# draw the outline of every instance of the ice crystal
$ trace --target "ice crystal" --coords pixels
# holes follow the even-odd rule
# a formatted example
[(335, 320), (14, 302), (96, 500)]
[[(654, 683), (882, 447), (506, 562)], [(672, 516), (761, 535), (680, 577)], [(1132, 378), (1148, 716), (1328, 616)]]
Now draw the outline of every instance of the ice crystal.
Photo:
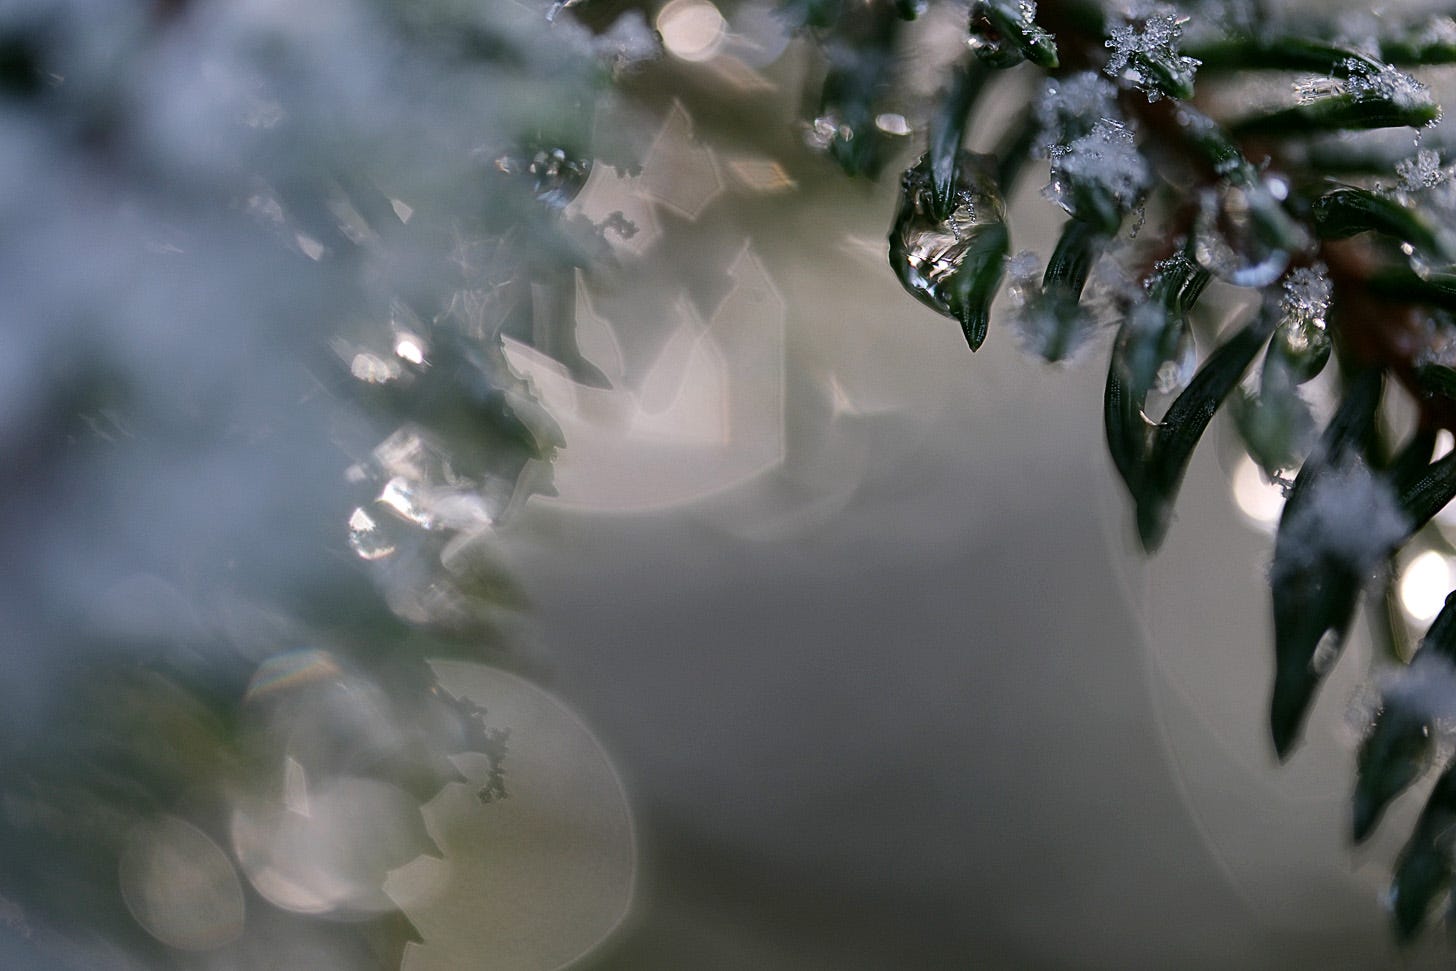
[(1396, 164), (1396, 173), (1400, 178), (1399, 189), (1408, 193), (1412, 193), (1435, 188), (1451, 179), (1451, 169), (1442, 166), (1439, 154), (1431, 149), (1422, 149), (1415, 155)]
[(1286, 318), (1296, 318), (1314, 323), (1323, 328), (1326, 315), (1330, 307), (1332, 287), (1326, 268), (1322, 263), (1309, 267), (1302, 267), (1293, 271), (1284, 281), (1284, 293), (1281, 299), (1281, 308)]
[(1348, 74), (1346, 90), (1356, 101), (1386, 101), (1397, 107), (1407, 109), (1426, 107), (1432, 103), (1429, 88), (1414, 77), (1390, 65), (1375, 66), (1354, 58), (1346, 59), (1344, 66)]
[(1193, 76), (1201, 62), (1178, 51), (1178, 44), (1186, 18), (1178, 17), (1170, 7), (1156, 5), (1147, 10), (1140, 21), (1128, 20), (1110, 30), (1105, 46), (1112, 51), (1105, 69), (1109, 76), (1125, 81), (1145, 94), (1151, 103), (1166, 95), (1186, 96), (1191, 90)]
[(1296, 103), (1302, 106), (1310, 105), (1324, 99), (1345, 93), (1346, 85), (1338, 79), (1325, 76), (1310, 76), (1297, 79), (1293, 83), (1293, 87)]

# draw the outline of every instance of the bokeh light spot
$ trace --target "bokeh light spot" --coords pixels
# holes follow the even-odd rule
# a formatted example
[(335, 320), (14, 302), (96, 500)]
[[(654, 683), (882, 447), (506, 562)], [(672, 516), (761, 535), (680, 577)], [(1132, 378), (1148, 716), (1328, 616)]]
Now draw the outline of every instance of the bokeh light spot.
[(1241, 512), (1255, 525), (1268, 531), (1278, 522), (1284, 503), (1284, 496), (1279, 484), (1268, 480), (1253, 460), (1246, 456), (1240, 459), (1233, 477), (1232, 488), (1235, 501)]
[(673, 0), (662, 9), (657, 18), (657, 28), (661, 35), (664, 46), (674, 56), (687, 61), (705, 61), (711, 59), (722, 46), (725, 36), (726, 23), (716, 6), (705, 0)]
[(1452, 585), (1452, 574), (1449, 560), (1438, 552), (1427, 550), (1414, 557), (1401, 573), (1398, 590), (1402, 608), (1412, 621), (1427, 622), (1435, 618), (1440, 611)]

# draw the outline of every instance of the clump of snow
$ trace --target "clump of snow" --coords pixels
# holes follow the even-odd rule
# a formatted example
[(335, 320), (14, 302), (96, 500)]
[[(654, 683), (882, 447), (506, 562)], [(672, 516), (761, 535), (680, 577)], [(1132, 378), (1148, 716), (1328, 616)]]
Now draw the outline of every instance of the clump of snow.
[(1048, 151), (1052, 162), (1053, 179), (1044, 194), (1069, 212), (1075, 212), (1074, 196), (1077, 185), (1099, 189), (1114, 198), (1125, 212), (1136, 206), (1151, 184), (1151, 170), (1136, 146), (1133, 131), (1126, 123), (1108, 118), (1100, 118), (1090, 131), (1067, 144), (1054, 146)]
[(1415, 364), (1433, 364), (1456, 368), (1456, 333), (1445, 318), (1427, 314), (1418, 321), (1418, 330), (1412, 335), (1422, 350), (1417, 357)]
[(1085, 71), (1062, 78), (1048, 78), (1034, 109), (1041, 131), (1035, 150), (1037, 157), (1049, 157), (1054, 146), (1064, 144), (1089, 130), (1097, 119), (1117, 117), (1116, 88), (1111, 82), (1092, 71)]
[(1335, 41), (1344, 47), (1378, 59), (1380, 54), (1379, 37), (1388, 32), (1389, 28), (1385, 20), (1375, 11), (1367, 9), (1357, 9), (1341, 13), (1335, 20)]
[(1009, 305), (1009, 321), (1024, 349), (1043, 356), (1057, 328), (1057, 323), (1046, 300), (1041, 284), (1042, 271), (1038, 257), (1032, 251), (1020, 251), (1007, 261), (1005, 295)]
[(549, 19), (553, 37), (581, 56), (595, 56), (616, 69), (632, 67), (659, 57), (662, 53), (661, 38), (649, 25), (643, 12), (634, 10), (622, 13), (604, 33), (596, 34), (574, 18), (554, 16)]
[(1035, 286), (1036, 280), (1041, 275), (1040, 262), (1035, 253), (1029, 250), (1023, 250), (1010, 257), (1007, 263), (1006, 268), (1008, 287), (1014, 290), (1022, 287)]
[(1040, 262), (1033, 252), (1023, 251), (1010, 258), (1006, 267), (1008, 310), (1008, 321), (1024, 350), (1049, 360), (1064, 361), (1077, 357), (1098, 327), (1098, 319), (1086, 305), (1073, 301), (1067, 292), (1049, 292), (1042, 287)]
[(1111, 198), (1123, 213), (1136, 207), (1152, 181), (1149, 166), (1136, 147), (1134, 128), (1119, 115), (1116, 86), (1093, 71), (1048, 80), (1034, 108), (1040, 130), (1033, 154), (1051, 161), (1052, 179), (1042, 195), (1075, 215), (1078, 197), (1088, 192)]
[(1276, 571), (1300, 572), (1326, 564), (1337, 564), (1360, 576), (1369, 573), (1408, 533), (1410, 524), (1389, 481), (1375, 475), (1361, 459), (1352, 458), (1324, 470), (1312, 484), (1297, 508), (1290, 508), (1281, 524), (1275, 563)]
[(1382, 679), (1380, 695), (1384, 706), (1415, 717), (1435, 727), (1444, 734), (1449, 735), (1456, 730), (1456, 662), (1429, 649), (1421, 649), (1410, 665), (1387, 673)]
[(1203, 0), (1195, 5), (1197, 17), (1185, 26), (1191, 31), (1195, 31), (1201, 36), (1214, 32), (1229, 34), (1249, 33), (1261, 26), (1266, 28), (1271, 26), (1270, 21), (1280, 19), (1284, 11), (1277, 9), (1272, 9), (1256, 0)]
[[(501, 245), (508, 228), (540, 253), (554, 252), (556, 215), (545, 206), (517, 206), (519, 183), (483, 166), (549, 117), (575, 140), (582, 106), (601, 80), (602, 56), (641, 52), (644, 35), (629, 21), (610, 32), (613, 45), (578, 55), (539, 11), (508, 2), (379, 4), (363, 0), (317, 0), (301, 6), (261, 0), (179, 5), (165, 18), (158, 4), (85, 0), (0, 2), (0, 29), (32, 38), (48, 81), (43, 99), (4, 98), (0, 146), (0, 275), (6, 280), (6, 353), (0, 361), (0, 464), (27, 472), (0, 486), (0, 497), (23, 528), (0, 541), (0, 570), (18, 579), (0, 594), (0, 617), (36, 617), (27, 602), (54, 607), (0, 648), (10, 678), (5, 707), (44, 704), (67, 666), (102, 653), (155, 648), (91, 634), (97, 595), (135, 574), (154, 574), (184, 589), (199, 617), (222, 596), (260, 599), (339, 575), (346, 520), (367, 484), (342, 481), (343, 468), (392, 432), (399, 416), (379, 398), (431, 381), (437, 401), (482, 387), (515, 393), (506, 366), (489, 353), (494, 334), (459, 310), (472, 294), (499, 293), (533, 255)], [(408, 328), (422, 359), (447, 334), (462, 348), (452, 368), (415, 367), (397, 347), (389, 310), (396, 297), (433, 310)], [(473, 479), (514, 486), (520, 464), (506, 458), (471, 470)], [(499, 39), (498, 53), (465, 59), (452, 44), (483, 35)], [(386, 558), (433, 563), (423, 540)], [(158, 643), (204, 643), (189, 633), (168, 633)], [(351, 349), (339, 362), (327, 353), (337, 338)]]
[(1429, 45), (1456, 46), (1456, 20), (1449, 16), (1437, 16), (1431, 18), (1423, 23), (1415, 35), (1417, 43)]

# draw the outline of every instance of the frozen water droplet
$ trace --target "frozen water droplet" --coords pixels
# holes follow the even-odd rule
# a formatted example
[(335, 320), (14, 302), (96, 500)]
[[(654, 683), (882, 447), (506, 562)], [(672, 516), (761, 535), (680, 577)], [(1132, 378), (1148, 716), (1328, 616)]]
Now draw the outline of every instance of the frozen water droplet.
[(1331, 343), (1326, 320), (1332, 293), (1332, 286), (1323, 263), (1294, 270), (1284, 282), (1284, 294), (1280, 303), (1281, 317), (1270, 346), (1270, 351), (1287, 370), (1291, 380), (1297, 384), (1309, 380), (1321, 371), (1330, 357)]
[(584, 186), (591, 171), (592, 163), (590, 159), (572, 157), (562, 148), (547, 149), (542, 148), (529, 155), (508, 153), (496, 159), (495, 167), (506, 175), (519, 176), (529, 180), (532, 192), (539, 201), (554, 209), (563, 208), (574, 199)]
[(356, 508), (348, 520), (350, 546), (360, 558), (371, 561), (381, 559), (395, 552), (395, 546), (376, 521), (362, 508)]
[(1267, 241), (1266, 223), (1261, 223), (1261, 217), (1275, 214), (1278, 200), (1267, 184), (1257, 183), (1248, 187), (1226, 184), (1220, 190), (1206, 189), (1200, 196), (1199, 212), (1195, 220), (1193, 243), (1194, 255), (1201, 266), (1235, 286), (1264, 287), (1278, 279), (1288, 265), (1291, 255), (1288, 251)]
[(1257, 396), (1245, 394), (1236, 399), (1235, 415), (1241, 435), (1252, 457), (1263, 471), (1272, 477), (1283, 471), (1296, 469), (1303, 461), (1313, 443), (1317, 429), (1311, 409), (1291, 380), (1269, 381), (1270, 371), (1266, 369), (1265, 378)]
[(905, 289), (928, 306), (961, 323), (974, 350), (984, 337), (990, 302), (1000, 279), (1009, 239), (1004, 222), (1004, 204), (987, 158), (962, 151), (958, 157), (950, 214), (944, 218), (937, 217), (930, 160), (927, 155), (904, 173), (899, 211), (890, 236), (890, 262)]

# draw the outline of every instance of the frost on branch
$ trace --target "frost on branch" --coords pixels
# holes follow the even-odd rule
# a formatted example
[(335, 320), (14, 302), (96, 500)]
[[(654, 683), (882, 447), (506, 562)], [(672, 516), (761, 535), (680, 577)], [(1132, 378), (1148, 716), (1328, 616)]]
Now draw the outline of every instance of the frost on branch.
[(1060, 78), (1051, 78), (1046, 81), (1041, 97), (1036, 101), (1034, 109), (1039, 126), (1039, 136), (1032, 152), (1036, 157), (1047, 158), (1053, 147), (1071, 140), (1089, 131), (1097, 119), (1118, 117), (1115, 85), (1091, 70)]
[(1282, 522), (1274, 569), (1277, 577), (1324, 564), (1335, 565), (1363, 578), (1405, 537), (1410, 525), (1390, 484), (1373, 472), (1364, 461), (1353, 457), (1328, 468), (1313, 482), (1305, 500)]
[(1064, 287), (1043, 287), (1041, 266), (1034, 253), (1022, 250), (1008, 261), (1006, 294), (1009, 302), (1009, 322), (1025, 350), (1053, 362), (1074, 358), (1097, 329), (1097, 320), (1081, 302)]
[(1390, 65), (1372, 65), (1364, 61), (1352, 58), (1346, 61), (1344, 66), (1347, 73), (1346, 90), (1357, 102), (1383, 101), (1405, 109), (1433, 106), (1433, 102), (1428, 87), (1410, 75)]
[(1169, 6), (1159, 4), (1131, 15), (1129, 19), (1111, 29), (1104, 45), (1112, 51), (1105, 69), (1108, 75), (1121, 80), (1143, 92), (1151, 103), (1164, 97), (1185, 98), (1192, 96), (1194, 76), (1201, 62), (1180, 52), (1178, 44), (1186, 18), (1179, 17)]

